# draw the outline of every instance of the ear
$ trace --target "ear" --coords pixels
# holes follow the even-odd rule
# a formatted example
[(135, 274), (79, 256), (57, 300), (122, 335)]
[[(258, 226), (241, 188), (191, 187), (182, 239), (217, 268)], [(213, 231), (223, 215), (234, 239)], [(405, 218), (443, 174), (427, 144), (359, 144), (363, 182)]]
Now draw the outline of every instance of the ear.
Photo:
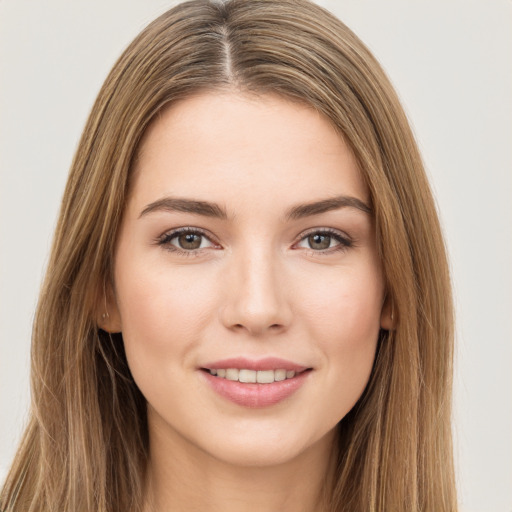
[(103, 330), (109, 333), (117, 333), (122, 332), (122, 325), (121, 318), (112, 285), (106, 284), (100, 295), (98, 302), (97, 315), (97, 325)]
[(381, 329), (389, 331), (394, 329), (395, 323), (392, 299), (387, 294), (382, 307), (381, 314), (380, 323)]

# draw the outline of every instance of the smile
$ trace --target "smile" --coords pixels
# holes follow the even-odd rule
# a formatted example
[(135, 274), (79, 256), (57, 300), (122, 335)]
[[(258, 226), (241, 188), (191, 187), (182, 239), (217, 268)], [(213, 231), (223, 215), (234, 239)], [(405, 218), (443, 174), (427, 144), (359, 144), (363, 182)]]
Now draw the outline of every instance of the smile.
[(250, 383), (269, 384), (286, 380), (295, 377), (297, 371), (291, 370), (279, 369), (259, 370), (228, 368), (227, 369), (220, 368), (216, 369), (209, 369), (210, 374), (219, 378), (223, 378), (232, 381), (237, 381), (243, 383)]
[(273, 406), (290, 398), (309, 380), (309, 376), (313, 373), (313, 368), (294, 363), (285, 359), (269, 357), (257, 360), (242, 357), (226, 359), (208, 363), (199, 368), (206, 383), (217, 395), (239, 406), (250, 408), (261, 408)]

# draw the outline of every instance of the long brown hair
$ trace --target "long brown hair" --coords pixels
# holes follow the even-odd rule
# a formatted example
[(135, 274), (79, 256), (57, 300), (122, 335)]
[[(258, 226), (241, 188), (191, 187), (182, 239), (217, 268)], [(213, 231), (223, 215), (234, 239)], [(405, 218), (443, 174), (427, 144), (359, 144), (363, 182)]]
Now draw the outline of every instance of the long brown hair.
[(97, 327), (97, 318), (106, 285), (111, 282), (114, 247), (129, 187), (130, 172), (141, 137), (156, 114), (172, 102), (201, 91), (223, 88), (280, 95), (312, 106), (328, 118), (352, 148), (370, 192), (375, 219), (377, 241), (386, 281), (388, 306), (393, 310), (394, 329), (381, 334), (373, 372), (363, 398), (339, 424), (340, 436), (336, 481), (331, 496), (331, 510), (350, 512), (443, 512), (456, 510), (450, 421), (453, 341), (452, 305), (447, 260), (435, 207), (414, 138), (392, 86), (371, 53), (345, 25), (322, 8), (305, 0), (234, 0), (223, 3), (195, 0), (176, 6), (149, 25), (123, 53), (103, 85), (87, 123), (72, 165), (33, 329), (31, 418), (1, 495), (0, 508), (5, 511), (118, 512), (140, 511), (148, 447), (145, 401), (130, 375), (120, 335), (108, 335)]

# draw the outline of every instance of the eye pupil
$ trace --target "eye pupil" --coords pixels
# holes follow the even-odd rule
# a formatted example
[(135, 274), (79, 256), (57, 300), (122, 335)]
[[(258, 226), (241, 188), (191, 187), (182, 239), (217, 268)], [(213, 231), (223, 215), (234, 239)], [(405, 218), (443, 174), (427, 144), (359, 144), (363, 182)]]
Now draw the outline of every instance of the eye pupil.
[(202, 236), (192, 233), (187, 233), (179, 236), (178, 241), (181, 248), (190, 250), (197, 249), (201, 246)]
[(318, 249), (320, 250), (329, 248), (331, 240), (330, 236), (317, 233), (309, 236), (308, 241), (310, 248), (314, 249)]

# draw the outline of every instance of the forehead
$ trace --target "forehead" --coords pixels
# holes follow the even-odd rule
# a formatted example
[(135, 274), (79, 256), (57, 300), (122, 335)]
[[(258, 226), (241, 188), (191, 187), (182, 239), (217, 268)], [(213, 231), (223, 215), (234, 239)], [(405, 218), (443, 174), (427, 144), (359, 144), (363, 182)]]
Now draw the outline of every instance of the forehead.
[(149, 127), (140, 146), (135, 169), (133, 194), (138, 202), (151, 201), (167, 195), (192, 197), (228, 203), (261, 207), (279, 204), (285, 209), (287, 204), (330, 196), (351, 195), (367, 202), (368, 193), (352, 151), (328, 120), (311, 107), (273, 95), (260, 96), (230, 92), (208, 92), (191, 97), (174, 104), (162, 112)]

